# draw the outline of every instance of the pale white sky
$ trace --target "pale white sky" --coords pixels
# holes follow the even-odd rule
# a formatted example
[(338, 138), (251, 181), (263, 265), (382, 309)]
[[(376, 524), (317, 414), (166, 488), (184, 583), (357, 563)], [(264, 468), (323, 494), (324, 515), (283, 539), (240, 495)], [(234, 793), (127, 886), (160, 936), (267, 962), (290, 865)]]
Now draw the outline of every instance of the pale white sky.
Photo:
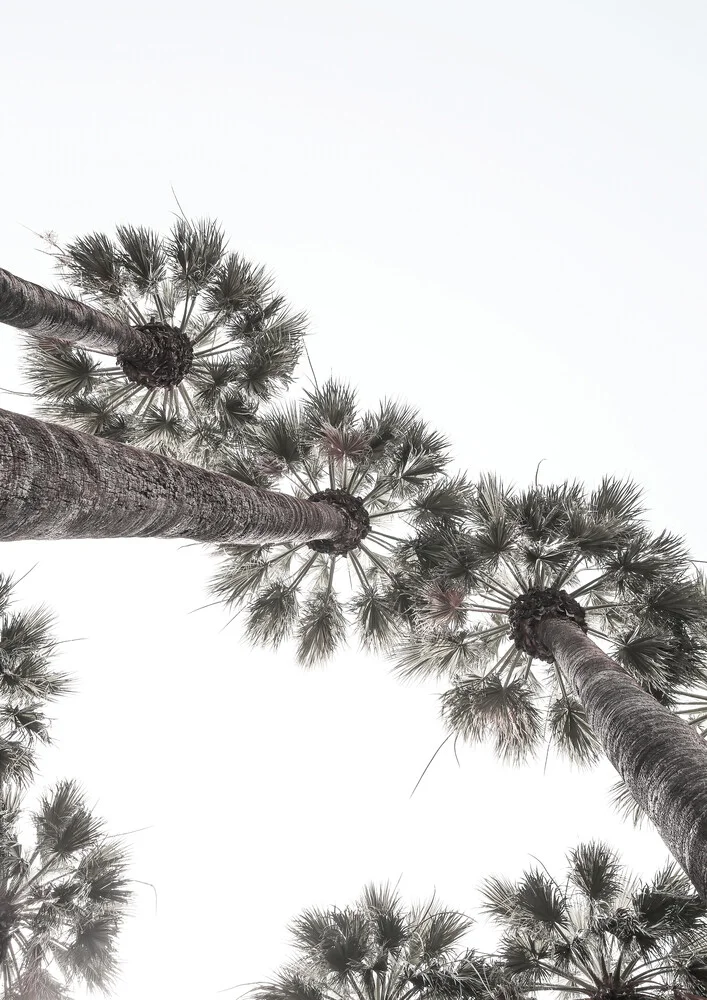
[[(90, 3), (42, 3), (2, 12), (0, 265), (28, 278), (51, 284), (50, 266), (28, 229), (56, 231), (63, 238), (124, 222), (168, 226), (174, 185), (187, 214), (219, 216), (235, 249), (270, 266), (292, 302), (312, 314), (311, 354), (318, 372), (349, 376), (367, 404), (399, 392), (453, 439), (460, 466), (526, 483), (542, 457), (544, 481), (628, 473), (644, 484), (655, 525), (686, 533), (697, 557), (707, 558), (704, 391), (705, 355), (707, 8), (684, 0), (395, 2), (124, 3), (107, 12)], [(22, 572), (39, 560), (19, 596), (54, 607), (62, 638), (87, 637), (66, 648), (62, 663), (78, 676), (78, 693), (57, 706), (56, 748), (45, 757), (44, 777), (79, 777), (115, 832), (149, 826), (133, 837), (135, 877), (157, 885), (158, 914), (149, 888), (140, 886), (133, 919), (124, 932), (122, 1000), (213, 997), (218, 990), (271, 975), (286, 955), (286, 923), (303, 905), (349, 902), (368, 879), (397, 879), (408, 900), (436, 892), (451, 906), (473, 910), (476, 884), (488, 873), (518, 873), (532, 853), (554, 867), (580, 837), (604, 836), (646, 874), (666, 858), (657, 836), (622, 826), (606, 805), (607, 768), (583, 776), (550, 759), (547, 771), (504, 769), (479, 749), (442, 753), (411, 801), (408, 793), (443, 735), (432, 689), (404, 688), (387, 675), (384, 662), (351, 650), (326, 670), (305, 674), (284, 655), (250, 651), (218, 608), (185, 616), (203, 602), (211, 562), (200, 550), (157, 541), (6, 544), (1, 569)], [(2, 328), (0, 385), (19, 387), (13, 330)], [(25, 401), (3, 394), (0, 403), (19, 410)]]

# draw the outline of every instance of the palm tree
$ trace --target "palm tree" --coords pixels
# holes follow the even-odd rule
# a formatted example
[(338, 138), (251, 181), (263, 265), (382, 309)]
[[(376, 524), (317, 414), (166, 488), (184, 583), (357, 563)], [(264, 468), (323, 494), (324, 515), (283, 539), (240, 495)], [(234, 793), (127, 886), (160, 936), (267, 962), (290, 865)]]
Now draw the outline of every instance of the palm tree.
[[(105, 833), (103, 822), (92, 814), (76, 782), (62, 781), (42, 798), (37, 809), (28, 817), (22, 811), (22, 797), (16, 785), (0, 783), (0, 966), (5, 1000), (57, 1000), (68, 997), (67, 989), (78, 983), (108, 993), (115, 982), (117, 970), (115, 943), (131, 897), (125, 872), (127, 858), (124, 846)], [(33, 831), (28, 843), (24, 835), (28, 820)]]
[[(461, 588), (465, 591), (455, 629), (442, 629), (419, 622), (399, 648), (397, 668), (404, 677), (450, 675), (453, 685), (442, 697), (443, 714), (452, 733), (470, 741), (492, 735), (500, 755), (518, 762), (542, 746), (544, 734), (576, 762), (591, 763), (604, 751), (701, 893), (707, 898), (707, 748), (699, 732), (670, 709), (684, 707), (690, 717), (690, 696), (705, 690), (707, 678), (707, 603), (703, 578), (694, 572), (681, 539), (667, 533), (651, 534), (643, 521), (639, 490), (633, 484), (609, 478), (589, 494), (577, 483), (515, 492), (487, 475), (478, 482), (466, 527), (435, 529), (413, 543), (409, 556), (410, 571), (437, 582), (441, 589)], [(588, 632), (614, 654), (613, 660)]]
[(0, 574), (0, 787), (10, 781), (24, 788), (35, 771), (35, 747), (49, 742), (49, 721), (45, 714), (46, 703), (69, 692), (70, 686), (69, 677), (51, 666), (57, 644), (52, 632), (53, 618), (45, 607), (11, 611), (16, 583), (12, 575)]
[(300, 353), (306, 317), (289, 311), (265, 270), (228, 251), (223, 232), (213, 220), (190, 221), (179, 216), (167, 237), (144, 227), (118, 226), (115, 237), (92, 232), (62, 246), (51, 233), (46, 241), (70, 292), (61, 296), (0, 270), (0, 320), (31, 333), (26, 372), (46, 415), (86, 431), (135, 443), (174, 457), (209, 458), (224, 433), (234, 440), (253, 419), (258, 404), (289, 384)]
[(497, 957), (521, 993), (533, 995), (546, 991), (589, 1000), (666, 1000), (669, 996), (678, 1000), (707, 996), (707, 905), (695, 895), (686, 876), (671, 862), (646, 882), (628, 876), (615, 853), (602, 843), (591, 842), (569, 852), (566, 874), (558, 881), (540, 867), (527, 870), (518, 881), (495, 877), (488, 880), (483, 887), (484, 909), (503, 930)]
[(460, 943), (473, 922), (465, 915), (445, 909), (433, 901), (406, 909), (390, 885), (368, 885), (355, 905), (340, 909), (335, 907), (305, 909), (291, 924), (296, 958), (270, 981), (259, 984), (248, 993), (255, 1000), (409, 1000), (413, 998), (466, 996), (480, 999), (498, 996), (494, 965), (467, 952), (460, 964)]
[(465, 514), (468, 488), (462, 477), (446, 477), (447, 443), (441, 435), (428, 428), (413, 409), (391, 401), (383, 402), (376, 411), (360, 413), (354, 391), (344, 383), (331, 379), (305, 393), (304, 400), (263, 415), (249, 435), (250, 450), (234, 457), (228, 469), (231, 475), (252, 486), (274, 488), (300, 498), (339, 505), (361, 528), (350, 540), (223, 547), (224, 559), (212, 591), (230, 607), (246, 612), (246, 635), (252, 642), (275, 646), (296, 633), (298, 661), (308, 666), (328, 658), (344, 640), (348, 624), (352, 624), (365, 648), (384, 649), (399, 631), (401, 617), (395, 603), (381, 592), (385, 584), (395, 583), (395, 553), (420, 526), (451, 521)]

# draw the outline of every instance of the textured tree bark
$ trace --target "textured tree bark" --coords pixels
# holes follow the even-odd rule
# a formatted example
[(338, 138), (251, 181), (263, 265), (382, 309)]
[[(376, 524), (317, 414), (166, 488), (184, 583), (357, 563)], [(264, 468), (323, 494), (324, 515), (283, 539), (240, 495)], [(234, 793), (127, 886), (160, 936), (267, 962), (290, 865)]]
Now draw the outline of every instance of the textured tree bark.
[(198, 541), (242, 543), (302, 542), (336, 538), (351, 528), (348, 517), (340, 508), (246, 486), (227, 476), (22, 415), (0, 410), (0, 540), (129, 537), (187, 538)]
[(139, 353), (143, 342), (147, 340), (146, 335), (113, 317), (83, 303), (72, 300), (0, 269), (0, 322), (22, 329), (39, 338), (45, 337), (67, 341), (111, 355)]
[(656, 826), (667, 846), (684, 869), (703, 899), (707, 901), (707, 745), (688, 724), (665, 708), (646, 692), (571, 621), (548, 616), (537, 624), (538, 637), (552, 653), (560, 667), (572, 681), (594, 732), (611, 762), (619, 772), (640, 805)]

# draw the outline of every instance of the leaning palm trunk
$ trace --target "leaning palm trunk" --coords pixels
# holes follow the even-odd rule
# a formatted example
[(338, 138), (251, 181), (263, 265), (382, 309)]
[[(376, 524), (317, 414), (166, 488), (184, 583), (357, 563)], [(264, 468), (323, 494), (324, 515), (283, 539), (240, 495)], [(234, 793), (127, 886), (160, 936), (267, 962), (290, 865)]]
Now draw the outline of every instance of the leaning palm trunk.
[(701, 737), (681, 719), (662, 706), (644, 690), (570, 620), (547, 615), (537, 626), (536, 634), (574, 684), (591, 726), (609, 759), (619, 772), (639, 804), (656, 826), (663, 839), (688, 875), (703, 899), (707, 900), (707, 747)]
[(148, 335), (99, 310), (51, 291), (0, 268), (0, 322), (26, 331), (34, 337), (68, 341), (116, 357), (120, 354), (132, 355), (139, 352)]
[(345, 539), (355, 527), (344, 510), (330, 503), (306, 500), (246, 486), (231, 478), (129, 446), (118, 444), (19, 414), (0, 410), (0, 540), (125, 537), (187, 538), (198, 541), (249, 544)]

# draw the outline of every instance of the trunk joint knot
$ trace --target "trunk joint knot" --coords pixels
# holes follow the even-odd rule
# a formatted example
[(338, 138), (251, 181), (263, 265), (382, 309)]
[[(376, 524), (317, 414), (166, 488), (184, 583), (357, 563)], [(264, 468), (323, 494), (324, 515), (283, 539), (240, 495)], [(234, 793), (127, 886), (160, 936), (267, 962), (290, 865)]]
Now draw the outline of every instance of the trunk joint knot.
[(177, 386), (191, 370), (193, 359), (193, 347), (187, 335), (182, 331), (163, 323), (151, 322), (134, 328), (138, 332), (146, 335), (136, 351), (118, 354), (117, 359), (129, 381), (151, 389), (160, 388), (171, 388)]
[(539, 641), (536, 632), (537, 625), (547, 616), (566, 617), (586, 633), (588, 628), (585, 618), (585, 612), (581, 605), (565, 591), (549, 588), (540, 590), (535, 590), (517, 597), (508, 614), (511, 630), (511, 636), (517, 648), (531, 656), (546, 662), (553, 662), (554, 658), (547, 648)]
[(370, 519), (362, 500), (341, 489), (327, 489), (312, 495), (307, 499), (311, 502), (324, 502), (336, 507), (346, 513), (347, 525), (339, 536), (333, 539), (316, 540), (309, 543), (309, 547), (315, 551), (335, 555), (345, 555), (350, 551), (359, 547), (360, 543), (367, 535), (370, 529)]

